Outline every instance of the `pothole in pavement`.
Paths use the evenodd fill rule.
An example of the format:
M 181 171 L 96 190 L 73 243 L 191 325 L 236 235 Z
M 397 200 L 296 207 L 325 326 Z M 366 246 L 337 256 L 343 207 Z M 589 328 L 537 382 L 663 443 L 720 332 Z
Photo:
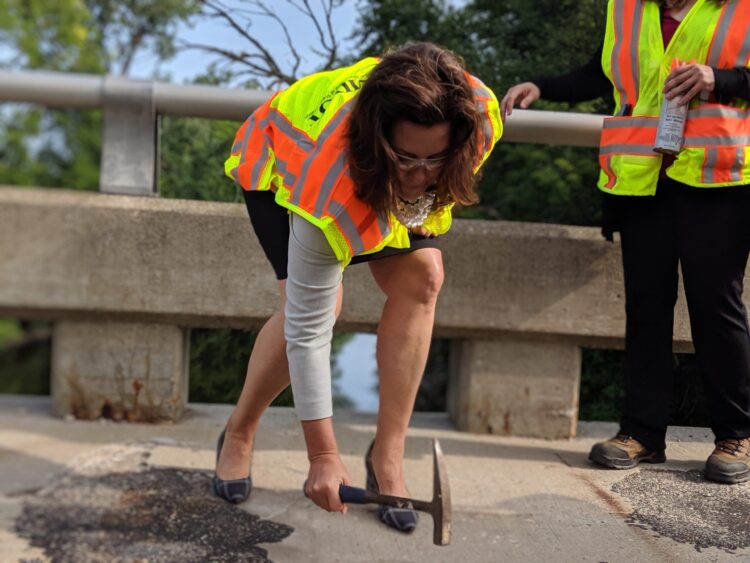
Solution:
M 42 548 L 50 559 L 61 562 L 117 561 L 183 562 L 202 561 L 267 561 L 267 551 L 256 544 L 279 542 L 291 534 L 294 529 L 284 524 L 263 520 L 212 495 L 210 477 L 205 471 L 170 468 L 150 468 L 141 470 L 96 475 L 65 472 L 35 494 L 23 497 L 23 509 L 16 521 L 16 531 L 34 546 Z
M 643 470 L 630 475 L 612 487 L 613 491 L 627 498 L 634 509 L 628 521 L 632 525 L 642 526 L 682 543 L 693 544 L 698 551 L 712 546 L 729 552 L 750 547 L 750 488 L 747 484 L 727 485 L 710 482 L 704 479 L 699 471 Z

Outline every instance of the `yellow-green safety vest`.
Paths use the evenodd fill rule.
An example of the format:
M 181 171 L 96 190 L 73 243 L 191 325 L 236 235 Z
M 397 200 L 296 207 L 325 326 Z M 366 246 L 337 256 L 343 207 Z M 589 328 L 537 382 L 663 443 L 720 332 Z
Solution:
M 750 67 L 750 0 L 733 0 L 723 3 L 712 0 L 698 0 L 683 19 L 665 50 L 663 43 L 659 2 L 651 0 L 609 0 L 607 23 L 602 59 L 603 70 L 613 84 L 616 106 L 614 116 L 605 120 L 601 138 L 599 159 L 601 170 L 598 187 L 605 192 L 621 195 L 651 195 L 655 193 L 662 163 L 662 155 L 653 152 L 657 124 L 663 97 L 663 86 L 673 61 L 696 62 L 717 68 Z M 683 147 L 666 171 L 667 176 L 693 187 L 714 187 L 750 184 L 750 116 L 748 100 L 735 99 L 729 104 L 718 104 L 711 96 L 701 95 L 690 101 Z
M 272 97 L 250 116 L 237 132 L 230 156 L 225 163 L 225 172 L 245 190 L 273 190 L 278 204 L 301 216 L 321 228 L 343 268 L 348 264 L 353 256 L 376 252 L 386 247 L 409 248 L 409 230 L 392 215 L 386 220 L 379 218 L 371 208 L 356 197 L 353 183 L 349 175 L 346 154 L 346 135 L 347 119 L 353 100 L 379 59 L 367 57 L 351 66 L 306 76 Z M 498 101 L 493 92 L 473 76 L 468 75 L 482 117 L 482 163 L 487 158 L 502 132 Z M 451 226 L 451 204 L 432 211 L 424 222 L 425 228 L 436 234 L 444 234 Z

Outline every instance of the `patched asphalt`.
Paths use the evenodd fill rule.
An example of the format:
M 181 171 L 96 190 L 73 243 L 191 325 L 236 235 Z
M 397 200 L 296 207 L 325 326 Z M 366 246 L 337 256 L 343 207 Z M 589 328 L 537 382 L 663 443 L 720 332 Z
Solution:
M 324 513 L 299 493 L 306 473 L 307 457 L 295 412 L 290 409 L 268 409 L 253 460 L 254 491 L 250 501 L 233 506 L 216 497 L 211 490 L 215 440 L 231 411 L 231 406 L 191 405 L 191 414 L 178 423 L 155 425 L 60 420 L 49 416 L 50 402 L 0 398 L 0 560 L 30 562 L 253 561 L 355 563 L 425 561 L 437 563 L 500 561 L 511 563 L 533 561 L 629 563 L 633 561 L 737 563 L 750 560 L 750 485 L 719 485 L 702 480 L 699 472 L 714 444 L 708 429 L 671 429 L 668 439 L 670 458 L 662 467 L 644 466 L 625 472 L 600 470 L 586 460 L 592 444 L 613 435 L 617 425 L 579 424 L 580 438 L 552 441 L 468 434 L 455 431 L 443 415 L 415 414 L 407 444 L 405 469 L 413 496 L 424 500 L 432 497 L 432 438 L 439 438 L 445 452 L 453 502 L 452 542 L 447 548 L 432 545 L 433 523 L 425 515 L 414 534 L 399 534 L 380 523 L 373 507 L 354 507 L 345 515 Z M 337 437 L 354 484 L 365 483 L 362 457 L 375 432 L 375 416 L 343 412 L 337 416 Z
M 268 561 L 267 552 L 257 544 L 279 542 L 294 532 L 290 526 L 262 519 L 225 502 L 211 494 L 211 479 L 208 472 L 173 468 L 149 468 L 141 466 L 141 470 L 94 475 L 66 472 L 56 477 L 40 491 L 22 493 L 23 510 L 16 520 L 16 532 L 36 547 L 43 549 L 46 556 L 57 562 L 132 561 L 230 562 L 249 561 Z
M 627 499 L 634 510 L 627 522 L 632 525 L 644 527 L 678 542 L 692 544 L 698 552 L 712 546 L 730 554 L 750 546 L 750 484 L 728 485 L 706 481 L 699 470 L 682 471 L 649 469 L 642 468 L 639 472 L 631 474 L 613 486 L 612 490 Z

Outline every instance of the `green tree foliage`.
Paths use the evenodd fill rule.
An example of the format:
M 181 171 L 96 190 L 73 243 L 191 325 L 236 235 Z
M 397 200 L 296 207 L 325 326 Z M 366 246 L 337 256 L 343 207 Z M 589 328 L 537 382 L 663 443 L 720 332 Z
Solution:
M 150 52 L 159 60 L 168 60 L 177 53 L 176 38 L 179 25 L 186 22 L 201 10 L 200 0 L 160 0 L 156 3 L 152 0 L 85 0 L 93 23 L 91 38 L 102 53 L 105 67 L 109 73 L 127 75 L 135 57 L 141 51 Z
M 255 343 L 256 334 L 250 331 L 222 329 L 223 330 L 193 330 L 191 334 L 189 397 L 191 402 L 200 402 L 237 403 L 244 381 L 250 353 Z M 332 371 L 334 402 L 336 406 L 350 406 L 350 400 L 342 394 L 336 382 L 340 378 L 341 374 L 335 363 L 335 359 L 343 345 L 350 340 L 351 335 L 342 334 L 334 337 L 332 344 Z M 273 402 L 273 406 L 294 406 L 291 390 L 288 386 Z
M 90 38 L 89 25 L 91 21 L 91 15 L 86 3 L 80 0 L 59 0 L 52 2 L 41 0 L 0 0 L 0 44 L 13 50 L 14 55 L 13 60 L 5 63 L 13 68 L 42 69 L 76 72 L 103 72 L 104 68 L 99 52 L 94 46 Z
M 256 335 L 252 332 L 225 329 L 219 330 L 197 330 L 191 331 L 190 354 L 189 399 L 193 402 L 205 402 L 236 403 L 242 388 L 250 351 L 254 344 Z
M 135 55 L 149 53 L 158 59 L 167 58 L 175 53 L 174 37 L 178 25 L 200 10 L 199 0 L 163 0 L 159 2 L 143 0 L 0 0 L 0 47 L 14 55 L 1 63 L 6 68 L 38 69 L 98 74 L 109 73 L 128 74 Z M 93 190 L 98 189 L 101 133 L 101 111 L 50 110 L 14 106 L 0 114 L 0 184 L 28 185 Z
M 50 394 L 50 373 L 51 343 L 49 327 L 44 323 L 23 323 L 10 319 L 0 319 L 0 393 L 35 394 Z
M 200 10 L 200 2 L 196 0 L 92 0 L 0 0 L 0 44 L 11 49 L 16 56 L 6 64 L 14 68 L 41 69 L 72 72 L 128 74 L 134 58 L 138 53 L 147 52 L 162 60 L 175 55 L 175 35 L 179 26 Z
M 161 158 L 160 191 L 162 197 L 216 201 L 239 202 L 243 201 L 239 188 L 225 176 L 223 164 L 229 153 L 234 135 L 238 126 L 237 122 L 188 118 L 164 117 L 161 124 Z
M 358 55 L 370 55 L 382 53 L 392 47 L 401 45 L 411 41 L 430 41 L 447 47 L 459 52 L 467 42 L 457 31 L 457 26 L 463 27 L 461 13 L 442 0 L 414 0 L 410 2 L 404 2 L 400 0 L 372 0 L 360 3 L 360 16 L 354 35 L 360 48 Z
M 582 356 L 582 370 L 580 387 L 579 410 L 579 417 L 584 420 L 615 421 L 619 419 L 620 410 L 624 397 L 624 391 L 622 371 L 623 351 L 584 349 Z

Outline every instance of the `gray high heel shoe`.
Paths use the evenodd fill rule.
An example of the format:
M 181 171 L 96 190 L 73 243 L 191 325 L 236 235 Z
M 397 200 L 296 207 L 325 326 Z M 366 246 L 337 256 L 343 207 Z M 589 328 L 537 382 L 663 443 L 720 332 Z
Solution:
M 378 515 L 381 521 L 390 527 L 405 533 L 410 533 L 415 530 L 419 520 L 418 512 L 413 507 L 412 502 L 405 502 L 403 506 L 395 507 L 382 505 L 378 505 Z M 366 490 L 379 494 L 379 487 L 374 472 L 371 459 L 372 450 L 374 446 L 374 439 L 368 449 L 365 457 L 366 479 Z
M 229 502 L 235 504 L 242 502 L 248 499 L 252 490 L 252 479 L 250 475 L 250 469 L 248 469 L 248 476 L 244 478 L 227 480 L 219 479 L 215 472 L 212 480 L 214 493 Z M 218 439 L 216 451 L 216 465 L 218 466 L 219 459 L 225 438 L 226 428 L 223 429 Z

